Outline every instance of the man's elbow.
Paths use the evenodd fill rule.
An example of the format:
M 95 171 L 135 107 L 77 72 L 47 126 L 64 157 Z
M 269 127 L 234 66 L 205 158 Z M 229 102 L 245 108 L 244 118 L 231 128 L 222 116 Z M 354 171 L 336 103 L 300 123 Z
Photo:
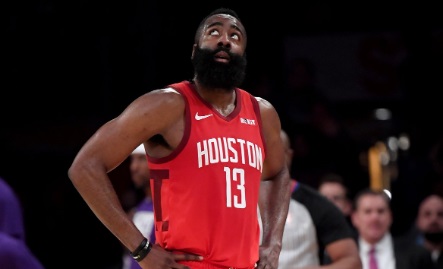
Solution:
M 363 266 L 361 260 L 359 256 L 353 256 L 352 259 L 352 263 L 350 267 L 348 268 L 351 269 L 363 269 Z
M 81 178 L 81 170 L 77 164 L 73 163 L 68 169 L 67 173 L 68 177 L 73 184 L 75 185 L 77 181 Z
M 80 185 L 84 178 L 85 179 L 88 175 L 92 174 L 91 167 L 91 162 L 82 162 L 74 160 L 74 161 L 68 169 L 67 173 L 69 178 L 72 183 L 76 186 Z

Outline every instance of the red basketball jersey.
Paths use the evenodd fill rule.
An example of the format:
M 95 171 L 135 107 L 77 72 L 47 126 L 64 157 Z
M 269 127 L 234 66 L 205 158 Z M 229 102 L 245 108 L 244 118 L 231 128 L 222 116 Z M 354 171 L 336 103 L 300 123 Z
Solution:
M 216 265 L 241 268 L 253 266 L 258 259 L 259 239 L 259 228 L 257 210 L 259 188 L 265 151 L 261 128 L 261 121 L 258 103 L 254 97 L 242 89 L 236 89 L 236 107 L 228 117 L 223 116 L 199 96 L 192 83 L 185 81 L 169 85 L 183 95 L 185 101 L 185 127 L 183 139 L 175 151 L 167 157 L 156 159 L 148 156 L 155 215 L 156 243 L 171 251 L 194 253 L 203 256 L 206 262 Z

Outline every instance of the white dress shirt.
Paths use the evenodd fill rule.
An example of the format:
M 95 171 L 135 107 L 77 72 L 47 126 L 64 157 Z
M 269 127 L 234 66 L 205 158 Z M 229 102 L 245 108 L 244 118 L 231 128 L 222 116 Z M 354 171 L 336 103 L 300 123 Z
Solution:
M 377 243 L 375 245 L 375 253 L 377 261 L 378 267 L 380 269 L 395 269 L 395 262 L 394 249 L 392 237 L 390 233 L 386 233 L 384 237 Z M 371 248 L 370 244 L 361 238 L 359 238 L 359 251 L 361 260 L 363 265 L 363 269 L 369 269 L 369 252 Z

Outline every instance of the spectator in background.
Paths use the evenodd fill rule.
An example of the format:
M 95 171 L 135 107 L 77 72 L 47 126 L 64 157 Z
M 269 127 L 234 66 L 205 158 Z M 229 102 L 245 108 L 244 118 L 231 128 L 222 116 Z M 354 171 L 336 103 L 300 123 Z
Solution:
M 409 243 L 415 243 L 428 249 L 431 253 L 432 258 L 438 268 L 443 268 L 443 197 L 435 194 L 431 194 L 424 199 L 420 204 L 415 224 L 409 235 Z
M 150 242 L 155 242 L 154 221 L 153 203 L 152 201 L 150 184 L 149 169 L 145 149 L 143 144 L 141 144 L 133 151 L 130 157 L 130 170 L 131 178 L 136 189 L 142 191 L 143 196 L 136 206 L 129 211 L 129 213 L 134 223 L 146 238 L 149 238 Z M 142 267 L 131 257 L 130 253 L 126 252 L 123 259 L 123 269 L 138 269 Z
M 337 206 L 343 214 L 351 227 L 354 229 L 351 219 L 352 207 L 352 202 L 348 194 L 348 188 L 345 186 L 343 178 L 339 175 L 334 173 L 328 173 L 321 177 L 318 190 L 321 194 L 327 198 Z
M 355 203 L 354 210 L 352 214 L 352 221 L 358 232 L 358 242 L 360 255 L 363 265 L 363 269 L 426 269 L 435 268 L 431 258 L 430 252 L 423 247 L 413 244 L 401 244 L 399 240 L 393 238 L 391 234 L 390 229 L 392 222 L 392 215 L 390 207 L 390 198 L 382 191 L 376 191 L 369 189 L 363 189 L 355 198 Z
M 5 269 L 45 269 L 41 263 L 28 247 L 26 243 L 21 203 L 18 196 L 7 182 L 0 178 L 0 268 Z
M 283 236 L 282 248 L 279 261 L 279 269 L 292 269 L 305 268 L 314 269 L 318 268 L 341 269 L 361 269 L 361 262 L 358 253 L 358 249 L 350 228 L 346 223 L 345 218 L 334 204 L 320 194 L 314 189 L 295 180 L 292 180 L 291 195 L 290 205 Z M 281 135 L 285 149 L 287 165 L 289 166 L 292 160 L 292 150 L 289 138 L 286 132 L 282 130 Z M 325 250 L 328 254 L 329 258 L 327 262 L 324 259 Z

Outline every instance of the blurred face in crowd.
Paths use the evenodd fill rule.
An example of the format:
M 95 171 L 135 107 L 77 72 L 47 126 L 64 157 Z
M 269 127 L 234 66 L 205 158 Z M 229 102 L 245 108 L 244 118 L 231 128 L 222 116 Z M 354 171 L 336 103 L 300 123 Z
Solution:
M 352 221 L 357 230 L 358 230 L 359 236 L 369 243 L 374 244 L 378 242 L 388 231 L 392 223 L 392 217 L 387 198 L 383 197 L 381 193 L 380 195 L 374 194 L 365 194 L 356 200 L 356 207 L 352 215 Z
M 131 155 L 130 162 L 130 169 L 131 177 L 135 186 L 138 188 L 144 188 L 148 186 L 149 182 L 149 171 L 148 166 L 147 159 L 145 154 L 134 153 Z
M 418 217 L 417 215 L 416 225 L 419 230 L 422 231 L 425 238 L 432 243 L 443 243 L 443 198 L 436 195 L 431 195 L 422 202 L 419 208 Z
M 319 188 L 319 192 L 331 201 L 341 210 L 343 214 L 347 216 L 351 213 L 351 206 L 350 202 L 347 198 L 346 194 L 346 190 L 342 184 L 335 182 L 325 182 L 321 184 Z
M 290 140 L 288 134 L 283 130 L 281 130 L 280 136 L 284 146 L 285 154 L 285 158 L 288 169 L 292 168 L 291 167 L 292 160 L 293 156 L 293 151 L 291 147 Z

